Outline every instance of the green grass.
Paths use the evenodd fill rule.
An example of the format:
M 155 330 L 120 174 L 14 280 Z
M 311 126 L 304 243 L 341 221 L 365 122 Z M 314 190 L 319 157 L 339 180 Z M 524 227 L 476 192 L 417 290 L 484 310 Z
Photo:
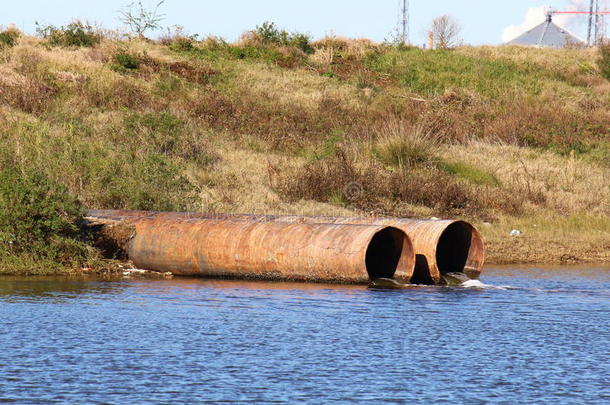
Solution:
M 524 215 L 524 207 L 553 210 L 550 200 L 528 200 L 510 180 L 480 168 L 456 153 L 444 162 L 442 152 L 473 140 L 491 144 L 499 142 L 552 151 L 566 160 L 574 149 L 577 164 L 587 159 L 596 170 L 609 167 L 610 94 L 590 52 L 502 49 L 460 49 L 453 51 L 426 51 L 413 48 L 399 48 L 346 39 L 334 41 L 340 46 L 307 43 L 307 38 L 294 36 L 295 44 L 276 39 L 273 29 L 266 33 L 273 39 L 247 38 L 233 45 L 218 39 L 175 38 L 165 44 L 136 40 L 99 40 L 91 27 L 75 25 L 41 32 L 43 39 L 2 37 L 0 90 L 0 166 L 20 173 L 41 172 L 49 182 L 65 187 L 69 196 L 89 208 L 145 209 L 178 211 L 199 209 L 204 204 L 224 210 L 288 211 L 303 201 L 328 203 L 362 212 L 389 215 L 445 215 L 485 219 L 508 215 Z M 62 261 L 26 251 L 16 259 L 4 249 L 0 267 L 36 268 L 36 259 L 51 269 L 48 260 L 61 266 Z M 362 184 L 363 195 L 348 199 L 343 193 L 347 184 Z M 556 213 L 564 216 L 578 196 L 567 196 Z M 596 212 L 607 213 L 602 197 L 588 203 Z M 245 154 L 250 161 L 238 162 L 228 151 Z M 270 177 L 276 158 L 279 162 L 275 184 Z M 332 54 L 310 52 L 330 46 Z
M 449 174 L 466 180 L 474 184 L 481 185 L 486 185 L 495 187 L 500 186 L 500 182 L 494 174 L 464 162 L 442 162 L 440 165 L 441 170 Z
M 122 50 L 114 55 L 114 63 L 112 67 L 114 71 L 122 72 L 126 72 L 136 70 L 140 67 L 140 60 L 137 56 L 130 53 L 124 50 Z
M 583 155 L 584 159 L 591 161 L 610 168 L 610 142 L 601 142 L 589 150 Z
M 536 95 L 541 91 L 540 76 L 534 69 L 525 69 L 507 61 L 499 60 L 488 60 L 466 56 L 449 50 L 442 50 L 428 51 L 417 49 L 409 49 L 402 51 L 397 50 L 381 53 L 370 53 L 365 61 L 367 67 L 377 72 L 387 74 L 407 89 L 419 94 L 429 96 L 441 94 L 447 89 L 456 88 L 472 90 L 484 96 L 491 97 L 496 97 L 512 91 L 517 87 L 520 91 L 530 95 Z
M 4 146 L 10 155 L 19 147 L 21 155 L 19 166 L 44 171 L 53 179 L 64 183 L 88 207 L 122 207 L 128 209 L 186 210 L 193 201 L 195 191 L 184 175 L 183 156 L 196 155 L 192 160 L 196 163 L 208 159 L 208 154 L 199 152 L 195 143 L 190 144 L 190 149 L 185 146 L 184 130 L 177 118 L 164 114 L 135 114 L 125 116 L 125 126 L 106 128 L 106 133 L 100 134 L 86 124 L 77 120 L 54 124 L 38 122 L 22 123 L 5 128 L 16 135 L 7 139 Z

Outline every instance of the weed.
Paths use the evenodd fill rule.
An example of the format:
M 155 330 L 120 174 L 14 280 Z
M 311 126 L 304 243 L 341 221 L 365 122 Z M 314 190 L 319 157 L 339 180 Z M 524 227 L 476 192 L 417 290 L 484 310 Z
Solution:
M 486 216 L 486 210 L 478 196 L 470 186 L 434 168 L 421 168 L 394 172 L 385 170 L 373 161 L 364 162 L 358 161 L 344 150 L 339 148 L 334 156 L 308 162 L 303 166 L 287 171 L 271 171 L 271 181 L 276 190 L 289 201 L 312 200 L 350 206 L 363 211 L 380 214 L 400 216 L 410 215 L 410 211 L 405 211 L 400 204 L 431 207 L 437 215 L 463 215 Z

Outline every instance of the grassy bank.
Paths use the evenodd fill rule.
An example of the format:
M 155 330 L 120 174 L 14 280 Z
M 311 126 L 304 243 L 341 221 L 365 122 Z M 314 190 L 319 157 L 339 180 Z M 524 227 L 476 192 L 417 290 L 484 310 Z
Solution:
M 65 221 L 77 227 L 82 207 L 101 208 L 341 215 L 376 215 L 456 217 L 474 221 L 484 234 L 492 263 L 610 261 L 610 82 L 603 77 L 596 50 L 546 50 L 509 47 L 466 47 L 448 51 L 429 51 L 376 44 L 366 40 L 328 38 L 312 43 L 297 37 L 279 43 L 251 33 L 235 45 L 211 37 L 199 42 L 179 35 L 158 41 L 112 39 L 108 35 L 77 45 L 21 35 L 0 47 L 0 169 L 39 177 L 66 192 L 59 200 L 73 199 L 78 206 Z M 29 268 L 58 271 L 96 265 L 99 255 L 82 234 L 48 229 L 34 244 L 10 229 L 10 218 L 0 230 L 0 272 Z M 11 186 L 6 187 L 3 217 L 11 216 Z M 40 248 L 60 239 L 71 243 L 60 243 L 52 255 Z M 64 212 L 54 205 L 44 218 Z M 521 237 L 508 236 L 513 228 L 522 231 Z

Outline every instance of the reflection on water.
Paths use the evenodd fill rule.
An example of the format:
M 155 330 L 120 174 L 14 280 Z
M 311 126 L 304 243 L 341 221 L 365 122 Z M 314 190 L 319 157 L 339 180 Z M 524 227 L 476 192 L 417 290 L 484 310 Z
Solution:
M 545 268 L 512 267 L 487 268 L 480 283 L 461 287 L 415 287 L 403 290 L 373 290 L 358 286 L 181 279 L 145 281 L 102 281 L 91 279 L 25 278 L 0 278 L 0 402 L 37 403 L 57 402 L 64 403 L 189 403 L 193 402 L 316 403 L 610 403 L 610 352 L 610 269 L 601 267 Z

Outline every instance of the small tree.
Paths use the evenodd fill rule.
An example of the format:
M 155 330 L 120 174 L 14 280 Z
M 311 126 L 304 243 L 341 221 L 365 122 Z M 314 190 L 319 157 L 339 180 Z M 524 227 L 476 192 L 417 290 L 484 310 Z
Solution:
M 144 33 L 149 30 L 155 30 L 161 27 L 160 23 L 166 16 L 158 13 L 160 7 L 166 0 L 161 0 L 155 7 L 154 9 L 149 9 L 145 8 L 141 1 L 131 3 L 123 10 L 118 11 L 120 15 L 119 19 L 125 24 L 129 26 L 131 31 L 137 34 L 139 38 L 145 38 Z
M 431 39 L 432 47 L 438 49 L 448 49 L 457 46 L 462 42 L 459 36 L 461 32 L 461 27 L 450 15 L 444 15 L 434 19 L 431 27 L 429 31 L 429 36 Z

